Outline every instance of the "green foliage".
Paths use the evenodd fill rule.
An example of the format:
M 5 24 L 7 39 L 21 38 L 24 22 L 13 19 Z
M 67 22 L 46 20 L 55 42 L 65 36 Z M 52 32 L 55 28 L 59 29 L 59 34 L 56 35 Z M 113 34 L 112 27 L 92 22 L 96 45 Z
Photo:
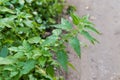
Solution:
M 69 21 L 62 18 L 61 20 L 61 24 L 54 25 L 54 27 L 64 30 L 68 31 L 72 29 L 72 25 Z
M 74 37 L 70 39 L 69 42 L 71 46 L 75 51 L 78 55 L 79 57 L 81 55 L 80 44 L 80 43 L 77 37 Z
M 58 51 L 57 55 L 57 59 L 58 61 L 64 69 L 64 70 L 68 71 L 68 66 L 67 68 L 68 61 L 68 57 L 65 51 Z
M 3 47 L 0 53 L 0 56 L 3 57 L 7 57 L 8 53 L 8 49 L 5 47 Z
M 81 52 L 79 39 L 77 38 L 78 34 L 80 34 L 84 36 L 93 43 L 98 42 L 97 40 L 90 35 L 89 30 L 99 34 L 99 32 L 93 27 L 94 25 L 89 21 L 87 16 L 85 16 L 81 18 L 77 15 L 70 11 L 71 7 L 69 10 L 70 15 L 72 19 L 73 24 L 72 22 L 68 20 L 63 18 L 61 19 L 61 23 L 58 22 L 59 18 L 61 18 L 62 12 L 64 5 L 64 0 L 0 0 L 0 80 L 62 80 L 64 79 L 60 77 L 55 74 L 56 68 L 60 68 L 61 67 L 66 71 L 68 71 L 68 65 L 74 68 L 74 67 L 68 60 L 68 55 L 64 43 L 68 42 L 73 49 L 74 49 L 76 53 L 80 58 Z M 76 25 L 76 28 L 73 28 L 73 25 Z
M 100 32 L 94 28 L 94 24 L 89 21 L 89 16 L 84 16 L 81 18 L 77 15 L 75 13 L 71 13 L 71 15 L 73 23 L 74 24 L 76 25 L 78 30 L 80 34 L 86 37 L 90 42 L 94 44 L 96 42 L 98 42 L 95 38 L 91 36 L 89 32 L 88 33 L 89 30 L 96 33 L 96 34 L 100 34 Z

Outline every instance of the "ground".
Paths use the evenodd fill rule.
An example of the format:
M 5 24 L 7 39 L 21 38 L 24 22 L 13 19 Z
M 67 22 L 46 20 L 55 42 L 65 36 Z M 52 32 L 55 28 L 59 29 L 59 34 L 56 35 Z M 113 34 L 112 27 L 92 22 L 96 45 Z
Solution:
M 73 50 L 70 50 L 71 54 L 70 55 L 70 60 L 75 66 L 77 70 L 78 71 L 75 71 L 70 69 L 70 74 L 69 72 L 68 80 L 120 80 L 120 20 L 120 0 L 68 0 L 69 3 L 76 6 L 77 8 L 77 13 L 81 16 L 89 14 L 90 16 L 90 20 L 94 22 L 95 23 L 95 27 L 103 34 L 101 35 L 94 35 L 100 42 L 100 43 L 95 45 L 95 46 L 91 44 L 87 41 L 83 39 L 80 36 L 80 40 L 81 38 L 83 42 L 84 41 L 88 43 L 88 47 L 87 48 L 83 47 L 82 50 L 82 55 L 80 60 L 74 53 Z

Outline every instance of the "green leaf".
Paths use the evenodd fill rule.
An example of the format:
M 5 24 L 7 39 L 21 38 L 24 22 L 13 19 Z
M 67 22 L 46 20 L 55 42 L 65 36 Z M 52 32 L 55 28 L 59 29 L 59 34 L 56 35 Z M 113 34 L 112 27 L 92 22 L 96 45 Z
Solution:
M 95 44 L 95 42 L 99 42 L 98 43 L 100 42 L 93 37 L 86 31 L 82 31 L 81 34 L 87 38 L 92 44 Z
M 19 2 L 22 6 L 23 4 L 24 6 L 25 0 L 19 0 Z
M 71 46 L 75 51 L 80 58 L 81 52 L 80 43 L 77 37 L 73 37 L 75 38 L 71 38 L 69 41 L 69 43 Z
M 34 55 L 31 57 L 34 59 L 38 59 L 41 55 L 42 57 L 42 52 L 41 54 L 40 49 L 36 49 L 38 48 L 32 50 L 32 51 Z
M 38 23 L 42 23 L 42 19 L 41 18 L 37 16 L 36 18 L 35 16 L 35 18 Z M 34 14 L 38 15 L 37 14 L 37 13 L 34 12 Z
M 5 3 L 10 0 L 0 0 L 0 5 Z
M 15 26 L 14 21 L 13 21 L 16 17 L 17 16 L 13 16 L 9 17 L 0 19 L 0 27 L 4 28 L 5 26 L 9 28 L 11 28 Z
M 76 6 L 75 6 L 69 5 L 71 6 L 68 6 L 67 12 L 68 14 L 72 13 L 76 11 Z
M 33 22 L 34 21 L 28 20 L 24 20 L 24 24 L 29 27 L 31 28 L 34 27 Z
M 63 18 L 61 20 L 61 24 L 56 25 L 52 25 L 55 27 L 60 29 L 67 30 L 68 31 L 72 29 L 72 24 L 67 20 Z
M 19 72 L 15 71 L 13 72 L 11 72 L 10 76 L 11 78 L 17 75 Z
M 31 47 L 27 41 L 25 40 L 24 39 L 22 46 L 23 44 L 24 49 L 27 51 L 28 51 L 32 48 Z
M 71 13 L 72 20 L 75 25 L 78 25 L 79 24 L 81 19 L 77 14 L 73 13 Z
M 40 37 L 33 37 L 27 40 L 29 41 L 27 42 L 32 43 L 39 43 L 41 39 Z
M 59 36 L 62 32 L 62 30 L 60 29 L 55 29 L 52 31 L 53 35 Z
M 25 62 L 22 70 L 21 71 L 21 75 L 26 74 L 27 74 L 33 69 L 34 69 L 36 62 L 33 60 L 29 60 Z
M 68 58 L 67 54 L 63 51 L 58 51 L 57 54 L 57 60 L 66 72 L 67 70 L 68 72 Z
M 0 57 L 0 65 L 6 65 L 14 63 L 13 62 L 13 60 L 5 58 Z
M 32 3 L 33 0 L 25 0 L 27 1 L 25 2 Z
M 7 57 L 8 53 L 8 48 L 4 47 L 3 47 L 0 53 L 0 57 Z
M 14 57 L 14 58 L 18 59 L 22 59 L 25 55 L 23 52 L 19 52 L 15 54 Z
M 52 35 L 48 37 L 42 44 L 42 46 L 46 46 L 47 44 L 47 46 L 53 44 L 58 40 L 58 36 L 54 35 Z
M 24 27 L 16 27 L 15 30 L 16 33 L 21 34 L 25 34 L 23 33 L 29 34 L 30 30 L 30 28 Z
M 34 74 L 30 74 L 29 76 L 29 80 L 38 80 L 32 75 Z
M 47 60 L 48 59 L 42 56 L 39 58 L 39 62 L 40 66 L 44 67 Z
M 57 22 L 53 19 L 51 18 L 50 18 L 49 17 L 48 21 L 54 24 Z
M 88 26 L 85 26 L 85 28 L 90 30 L 98 34 L 101 34 L 99 31 L 90 25 L 86 25 Z
M 73 64 L 69 62 L 68 65 L 69 67 L 76 71 L 77 71 L 77 70 Z
M 9 65 L 7 67 L 6 65 L 3 69 L 3 70 L 12 71 L 15 69 L 13 66 Z
M 44 49 L 41 49 L 41 53 L 42 53 L 44 57 L 51 57 L 52 55 L 52 53 L 49 53 L 51 52 L 45 49 L 47 47 L 44 47 Z
M 54 71 L 54 67 L 53 66 L 49 66 L 48 68 L 47 66 L 46 72 L 47 70 L 47 74 L 48 74 L 52 77 L 54 77 L 55 73 Z
M 0 13 L 3 12 L 3 13 L 7 12 L 12 14 L 16 13 L 14 11 L 6 7 L 1 7 L 0 5 Z
M 18 50 L 18 48 L 16 47 L 10 47 L 9 50 L 12 51 L 17 52 Z

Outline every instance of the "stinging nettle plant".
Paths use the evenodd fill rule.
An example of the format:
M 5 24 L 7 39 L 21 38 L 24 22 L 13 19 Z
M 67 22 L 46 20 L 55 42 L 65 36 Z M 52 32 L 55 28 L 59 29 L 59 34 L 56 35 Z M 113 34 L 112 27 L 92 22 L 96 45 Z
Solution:
M 65 71 L 68 71 L 68 65 L 71 65 L 69 61 L 68 60 L 68 56 L 66 48 L 65 43 L 69 43 L 70 45 L 75 51 L 80 58 L 81 53 L 80 44 L 81 43 L 78 38 L 78 34 L 85 36 L 88 40 L 92 43 L 98 42 L 95 38 L 90 35 L 89 31 L 96 32 L 94 33 L 100 34 L 94 27 L 93 23 L 88 20 L 89 16 L 85 16 L 81 17 L 74 13 L 74 8 L 70 6 L 68 9 L 68 12 L 72 20 L 71 22 L 63 17 L 62 16 L 62 12 L 64 8 L 65 4 L 64 5 L 64 0 L 0 0 L 0 80 L 64 80 L 63 76 L 57 75 L 56 74 L 56 69 L 58 69 L 62 67 Z M 77 27 L 73 28 L 73 26 L 74 25 Z M 58 21 L 61 20 L 60 22 Z

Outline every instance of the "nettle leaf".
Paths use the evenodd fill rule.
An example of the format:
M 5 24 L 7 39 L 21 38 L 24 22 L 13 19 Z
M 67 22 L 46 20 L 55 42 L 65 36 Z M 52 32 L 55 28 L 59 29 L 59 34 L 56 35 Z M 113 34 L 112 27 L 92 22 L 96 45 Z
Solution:
M 32 43 L 39 43 L 41 39 L 40 37 L 33 37 L 27 40 L 29 41 L 27 42 Z
M 0 4 L 3 4 L 7 2 L 8 1 L 10 0 L 0 0 Z
M 100 42 L 93 37 L 86 31 L 82 31 L 81 34 L 87 38 L 92 44 L 95 44 L 95 42 L 99 42 L 98 43 Z
M 85 24 L 81 23 L 77 25 L 78 28 L 81 33 L 83 31 L 85 26 L 83 25 Z
M 57 54 L 57 60 L 66 72 L 67 70 L 68 72 L 68 57 L 65 51 L 59 51 L 55 54 Z
M 78 38 L 76 37 L 74 37 L 70 39 L 69 42 L 70 46 L 72 47 L 79 57 L 80 57 L 81 53 L 80 43 Z
M 13 60 L 6 58 L 4 58 L 0 57 L 0 65 L 6 65 L 14 63 Z
M 62 32 L 62 30 L 60 29 L 55 29 L 52 31 L 53 35 L 59 36 Z
M 19 0 L 19 4 L 24 5 L 25 1 L 26 0 Z
M 29 51 L 31 48 L 29 44 L 26 40 L 24 40 L 22 46 L 23 44 L 24 49 L 27 51 Z
M 15 71 L 13 72 L 11 72 L 10 76 L 11 78 L 17 75 L 19 72 Z
M 100 34 L 100 32 L 92 26 L 94 26 L 94 24 L 93 23 L 89 21 L 89 15 L 85 16 L 83 16 L 82 19 L 81 19 L 84 25 L 84 27 L 86 30 L 90 30 L 98 34 Z
M 21 59 L 26 55 L 22 52 L 17 52 L 14 56 L 14 58 L 19 59 Z
M 29 76 L 29 80 L 38 80 L 32 75 L 34 74 L 30 74 Z
M 24 18 L 28 19 L 29 18 L 33 18 L 33 15 L 32 15 L 28 13 L 24 13 Z
M 83 23 L 84 22 L 90 22 L 89 19 L 90 16 L 88 15 L 84 16 L 82 18 Z
M 52 35 L 48 37 L 42 44 L 42 46 L 47 46 L 51 44 L 53 44 L 57 41 L 59 37 L 55 35 Z
M 25 34 L 23 33 L 29 34 L 30 30 L 30 28 L 24 27 L 17 27 L 16 29 L 15 27 L 15 32 L 19 34 Z
M 17 69 L 13 66 L 10 65 L 6 66 L 3 68 L 3 70 L 12 71 Z
M 51 18 L 50 18 L 49 17 L 48 21 L 54 24 L 57 22 L 53 19 Z
M 8 17 L 6 18 L 0 19 L 0 27 L 4 28 L 5 26 L 9 28 L 11 28 L 15 26 L 14 23 L 14 19 L 17 17 L 15 16 L 10 16 L 12 17 Z
M 101 34 L 98 30 L 93 27 L 91 26 L 93 25 L 86 25 L 85 28 L 94 32 L 98 34 Z
M 8 48 L 4 47 L 3 47 L 0 53 L 0 57 L 7 57 L 8 53 Z
M 47 66 L 46 72 L 47 70 L 47 74 L 48 74 L 53 77 L 54 77 L 55 73 L 54 68 L 53 66 L 49 66 L 48 68 Z
M 41 55 L 42 57 L 42 54 L 39 49 L 35 49 L 31 51 L 35 54 L 31 57 L 34 59 L 38 59 Z
M 25 0 L 27 1 L 25 2 L 32 3 L 33 0 Z
M 69 62 L 68 65 L 69 67 L 76 71 L 77 71 L 77 70 L 73 64 Z
M 24 20 L 25 25 L 32 28 L 33 26 L 34 28 L 33 21 L 29 20 Z
M 36 62 L 33 60 L 29 60 L 25 62 L 22 70 L 21 71 L 21 75 L 26 74 L 27 74 L 33 69 L 34 69 Z
M 42 19 L 38 16 L 36 17 L 35 18 L 38 23 L 42 23 Z M 34 11 L 34 13 L 35 13 L 35 12 Z M 36 12 L 36 14 L 37 14 L 37 13 Z
M 77 14 L 73 13 L 71 13 L 71 17 L 74 24 L 77 25 L 79 24 L 81 19 Z
M 61 20 L 61 24 L 55 25 L 53 25 L 54 27 L 68 31 L 72 29 L 72 24 L 67 20 L 63 18 Z
M 43 67 L 44 67 L 47 60 L 48 59 L 42 56 L 39 58 L 39 65 Z
M 11 48 L 7 48 L 11 51 L 17 52 L 18 50 L 18 48 L 16 47 L 9 47 Z
M 4 13 L 7 12 L 12 14 L 16 13 L 14 11 L 6 7 L 1 7 L 0 5 L 0 12 Z

